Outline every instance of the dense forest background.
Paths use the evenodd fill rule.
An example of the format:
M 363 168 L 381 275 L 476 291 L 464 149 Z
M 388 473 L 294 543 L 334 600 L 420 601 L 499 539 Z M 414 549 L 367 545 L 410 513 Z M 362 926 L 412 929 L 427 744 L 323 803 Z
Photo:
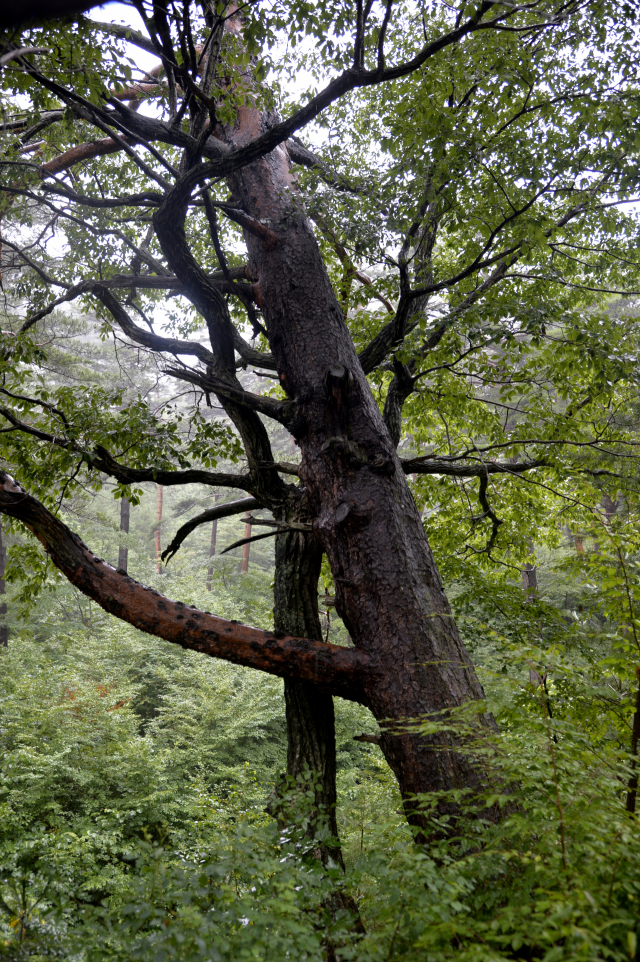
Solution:
M 336 697 L 337 821 L 345 869 L 323 855 L 334 841 L 317 813 L 313 771 L 287 779 L 287 736 L 282 679 L 181 648 L 115 619 L 66 581 L 22 522 L 2 517 L 5 646 L 0 646 L 0 956 L 15 960 L 198 962 L 302 959 L 368 962 L 636 960 L 640 933 L 640 857 L 637 804 L 640 727 L 640 436 L 637 199 L 637 27 L 634 10 L 577 4 L 552 21 L 561 35 L 534 33 L 524 61 L 517 32 L 491 35 L 442 57 L 428 74 L 333 104 L 312 129 L 319 154 L 297 174 L 330 277 L 361 355 L 402 305 L 409 271 L 416 286 L 455 279 L 421 301 L 403 339 L 367 372 L 374 398 L 387 416 L 393 392 L 403 398 L 388 420 L 457 625 L 488 699 L 402 723 L 422 737 L 447 736 L 485 777 L 482 793 L 462 786 L 421 796 L 422 834 L 405 820 L 400 791 L 379 744 L 384 723 L 357 702 Z M 167 357 L 120 327 L 74 284 L 85 270 L 107 281 L 129 268 L 139 284 L 123 303 L 151 331 L 205 345 L 207 328 L 178 285 L 170 294 L 149 281 L 169 272 L 145 218 L 119 222 L 69 214 L 66 200 L 81 189 L 100 201 L 106 187 L 134 192 L 145 179 L 131 157 L 108 153 L 55 182 L 66 201 L 55 211 L 24 155 L 48 162 L 85 137 L 85 117 L 58 109 L 58 92 L 43 94 L 20 53 L 3 73 L 3 261 L 0 454 L 3 466 L 113 567 L 124 565 L 131 576 L 176 601 L 266 630 L 274 627 L 274 538 L 250 541 L 270 513 L 260 507 L 196 527 L 172 557 L 161 557 L 179 528 L 204 510 L 239 498 L 237 488 L 124 482 L 95 465 L 102 446 L 132 464 L 238 473 L 249 459 L 214 392 L 166 372 Z M 137 75 L 130 45 L 84 18 L 78 24 L 31 30 L 33 43 L 55 42 L 49 73 L 101 103 L 92 66 L 120 87 Z M 285 86 L 298 71 L 316 79 L 332 56 L 340 60 L 340 17 L 300 8 L 291 22 L 274 6 L 274 29 L 313 41 L 250 63 L 257 76 L 275 75 L 269 107 L 297 109 L 301 85 Z M 349 649 L 354 642 L 335 611 L 337 586 L 324 560 L 317 599 L 325 640 Z M 277 470 L 296 483 L 300 452 L 286 426 L 263 417 Z M 276 373 L 238 357 L 241 387 L 259 398 L 284 398 Z M 227 186 L 211 187 L 220 214 L 219 235 L 232 270 L 242 266 L 242 224 L 223 218 Z M 268 343 L 255 308 L 227 299 L 238 332 L 266 356 Z M 224 261 L 205 238 L 203 209 L 189 214 L 190 239 L 209 271 Z M 15 139 L 38 126 L 53 105 L 62 124 L 34 146 Z M 411 45 L 402 27 L 420 21 L 405 7 L 389 42 L 396 56 Z M 426 15 L 418 32 L 439 29 L 452 12 Z M 170 146 L 151 171 L 158 178 L 180 154 Z M 246 61 L 220 43 L 228 72 Z M 259 26 L 249 21 L 248 38 L 267 44 Z M 129 531 L 122 531 L 122 498 L 129 500 Z M 54 305 L 50 289 L 63 277 L 66 288 Z M 161 104 L 176 93 L 161 85 L 153 78 Z M 477 723 L 489 710 L 498 729 Z

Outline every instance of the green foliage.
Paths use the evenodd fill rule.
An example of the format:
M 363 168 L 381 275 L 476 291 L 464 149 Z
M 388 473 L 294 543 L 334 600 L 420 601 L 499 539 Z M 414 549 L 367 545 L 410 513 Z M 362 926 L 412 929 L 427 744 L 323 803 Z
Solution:
M 637 289 L 637 213 L 626 203 L 637 195 L 638 32 L 631 6 L 603 2 L 559 17 L 552 31 L 531 32 L 546 3 L 521 10 L 514 30 L 480 32 L 439 52 L 424 69 L 333 103 L 306 130 L 341 190 L 329 188 L 317 168 L 298 176 L 329 273 L 360 351 L 393 316 L 407 282 L 434 289 L 407 309 L 403 339 L 369 378 L 381 408 L 400 364 L 416 379 L 403 411 L 402 456 L 486 470 L 474 476 L 416 475 L 411 484 L 465 641 L 481 675 L 500 734 L 468 708 L 419 721 L 424 736 L 447 732 L 487 771 L 483 791 L 423 799 L 427 843 L 414 846 L 393 778 L 376 744 L 354 742 L 353 734 L 379 732 L 366 710 L 336 700 L 339 822 L 347 873 L 320 866 L 309 832 L 312 784 L 293 785 L 286 829 L 266 812 L 286 763 L 281 683 L 150 640 L 114 623 L 59 578 L 19 524 L 9 528 L 10 648 L 0 652 L 0 954 L 10 959 L 130 960 L 325 959 L 332 950 L 343 962 L 636 960 L 640 885 L 637 815 L 631 815 L 640 618 L 637 474 L 639 333 L 637 304 L 611 292 Z M 170 396 L 162 362 L 136 348 L 123 352 L 116 326 L 83 295 L 80 310 L 49 311 L 55 296 L 83 279 L 166 270 L 150 219 L 155 200 L 100 207 L 105 195 L 145 193 L 185 157 L 161 142 L 162 158 L 145 151 L 146 169 L 122 154 L 101 156 L 52 180 L 37 167 L 96 135 L 96 127 L 68 105 L 79 98 L 96 107 L 140 75 L 127 44 L 84 18 L 77 26 L 30 27 L 24 41 L 48 50 L 32 58 L 42 78 L 13 61 L 1 76 L 4 114 L 36 125 L 50 109 L 64 112 L 31 156 L 10 126 L 3 126 L 2 213 L 6 250 L 24 245 L 28 260 L 8 264 L 0 359 L 3 417 L 27 426 L 0 434 L 2 461 L 112 564 L 126 543 L 132 575 L 187 603 L 264 627 L 271 627 L 272 541 L 252 545 L 250 573 L 239 575 L 237 557 L 209 556 L 209 528 L 196 531 L 167 569 L 156 571 L 156 485 L 113 486 L 89 466 L 99 446 L 132 467 L 225 469 L 243 456 L 237 431 L 199 394 Z M 287 113 L 301 102 L 300 76 L 315 89 L 350 63 L 357 5 L 277 2 L 246 11 L 242 38 L 227 38 L 211 93 L 217 123 L 231 123 L 247 97 L 249 68 L 258 82 L 250 95 Z M 387 64 L 409 59 L 461 17 L 478 16 L 478 6 L 396 5 L 387 36 Z M 185 296 L 136 287 L 126 304 L 152 329 L 191 340 L 201 336 L 204 321 Z M 203 272 L 220 270 L 202 207 L 193 205 L 186 220 L 187 241 Z M 211 503 L 209 492 L 189 486 L 177 498 L 166 491 L 162 535 Z M 239 227 L 221 216 L 219 235 L 229 265 L 244 264 Z M 385 10 L 374 5 L 364 41 L 364 63 L 374 66 Z M 126 494 L 133 504 L 131 534 L 118 534 L 118 500 Z M 158 83 L 150 115 L 168 117 L 170 86 Z M 236 518 L 218 524 L 218 550 L 241 536 Z M 270 427 L 275 458 L 291 459 L 289 435 Z M 347 632 L 326 608 L 327 639 L 347 644 Z M 361 938 L 342 897 L 353 894 L 368 932 Z M 519 581 L 525 564 L 537 568 L 538 591 L 524 594 Z M 246 304 L 232 301 L 229 311 L 240 335 L 247 335 Z M 455 801 L 468 816 L 453 823 L 437 802 Z M 195 44 L 207 31 L 198 11 L 191 19 Z M 514 461 L 536 462 L 535 472 L 508 472 Z M 23 319 L 40 311 L 38 326 L 18 334 Z M 227 200 L 227 184 L 215 183 L 212 197 Z M 325 565 L 322 587 L 331 594 L 333 581 Z M 508 468 L 488 476 L 494 459 Z
M 475 578 L 451 592 L 456 613 L 480 671 L 500 735 L 485 727 L 477 705 L 419 722 L 423 736 L 449 731 L 487 774 L 484 789 L 449 793 L 470 817 L 455 820 L 455 834 L 433 795 L 423 798 L 427 844 L 414 845 L 394 781 L 376 746 L 353 744 L 352 735 L 371 728 L 363 710 L 337 701 L 339 821 L 348 873 L 322 869 L 309 839 L 303 799 L 314 800 L 303 780 L 295 790 L 294 818 L 285 831 L 266 811 L 272 785 L 284 765 L 280 683 L 170 646 L 105 621 L 94 636 L 85 631 L 37 643 L 22 635 L 2 654 L 0 823 L 2 951 L 9 959 L 75 956 L 92 960 L 175 960 L 323 958 L 328 938 L 342 960 L 468 959 L 634 960 L 637 942 L 640 887 L 637 817 L 625 811 L 636 760 L 630 749 L 636 699 L 638 583 L 635 520 L 622 516 L 584 531 L 584 554 L 564 549 L 549 555 L 537 600 L 477 569 Z M 349 910 L 328 911 L 345 887 L 356 899 L 367 934 L 357 934 Z M 235 604 L 220 581 L 209 603 Z M 485 817 L 498 807 L 504 814 L 498 825 Z

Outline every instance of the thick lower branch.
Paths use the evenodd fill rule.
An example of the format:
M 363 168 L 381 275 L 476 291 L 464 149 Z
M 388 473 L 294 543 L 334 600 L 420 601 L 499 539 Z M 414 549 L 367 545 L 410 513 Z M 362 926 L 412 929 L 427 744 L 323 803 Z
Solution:
M 107 611 L 138 629 L 189 649 L 278 676 L 310 682 L 325 690 L 357 702 L 363 699 L 361 680 L 370 662 L 366 655 L 358 651 L 274 632 L 267 632 L 227 620 L 171 600 L 132 579 L 95 556 L 71 530 L 28 493 L 8 474 L 0 471 L 0 512 L 20 521 L 37 537 L 58 569 L 82 592 Z

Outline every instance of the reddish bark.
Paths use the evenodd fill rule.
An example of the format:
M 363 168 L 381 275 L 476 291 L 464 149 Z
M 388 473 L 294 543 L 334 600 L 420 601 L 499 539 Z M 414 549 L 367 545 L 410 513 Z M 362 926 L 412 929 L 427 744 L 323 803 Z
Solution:
M 72 584 L 110 613 L 144 631 L 189 649 L 267 672 L 284 678 L 289 677 L 313 683 L 318 687 L 356 701 L 363 700 L 361 679 L 369 664 L 366 654 L 315 641 L 257 629 L 226 620 L 173 601 L 127 576 L 91 553 L 81 540 L 7 474 L 0 471 L 0 512 L 20 520 L 42 543 L 51 559 Z
M 42 165 L 43 170 L 51 174 L 55 174 L 67 169 L 79 163 L 96 157 L 118 152 L 122 149 L 118 143 L 109 137 L 81 144 L 59 155 L 52 160 Z

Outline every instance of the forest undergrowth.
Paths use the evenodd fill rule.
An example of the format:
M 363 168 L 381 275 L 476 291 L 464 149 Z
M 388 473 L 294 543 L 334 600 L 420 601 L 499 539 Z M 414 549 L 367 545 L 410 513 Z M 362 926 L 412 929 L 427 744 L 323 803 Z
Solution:
M 419 722 L 425 737 L 444 727 L 466 735 L 461 741 L 483 766 L 487 777 L 483 793 L 450 792 L 468 817 L 449 821 L 432 795 L 421 800 L 432 832 L 426 844 L 415 844 L 405 820 L 397 787 L 377 745 L 353 739 L 379 730 L 364 708 L 336 698 L 339 803 L 338 820 L 347 871 L 321 865 L 309 833 L 313 787 L 304 779 L 282 788 L 286 743 L 281 681 L 154 640 L 95 611 L 90 626 L 56 619 L 52 602 L 13 632 L 8 649 L 0 652 L 0 954 L 10 959 L 165 960 L 325 959 L 328 944 L 339 960 L 485 959 L 635 959 L 640 911 L 640 856 L 635 798 L 637 744 L 632 738 L 637 701 L 639 556 L 630 536 L 631 520 L 620 518 L 617 528 L 585 536 L 582 554 L 568 544 L 540 556 L 539 595 L 527 598 L 519 584 L 470 566 L 450 589 L 455 613 L 488 695 L 488 703 Z M 269 567 L 241 576 L 219 566 L 208 602 L 243 620 L 260 610 L 269 625 Z M 345 888 L 355 899 L 367 933 L 359 933 L 349 912 L 330 912 L 331 896 Z M 186 600 L 201 603 L 185 566 L 171 586 Z M 269 814 L 275 782 L 289 813 L 286 825 Z M 492 710 L 501 733 L 489 737 L 476 712 Z M 497 823 L 485 816 L 497 808 L 503 811 Z M 321 824 L 315 838 L 326 841 Z

